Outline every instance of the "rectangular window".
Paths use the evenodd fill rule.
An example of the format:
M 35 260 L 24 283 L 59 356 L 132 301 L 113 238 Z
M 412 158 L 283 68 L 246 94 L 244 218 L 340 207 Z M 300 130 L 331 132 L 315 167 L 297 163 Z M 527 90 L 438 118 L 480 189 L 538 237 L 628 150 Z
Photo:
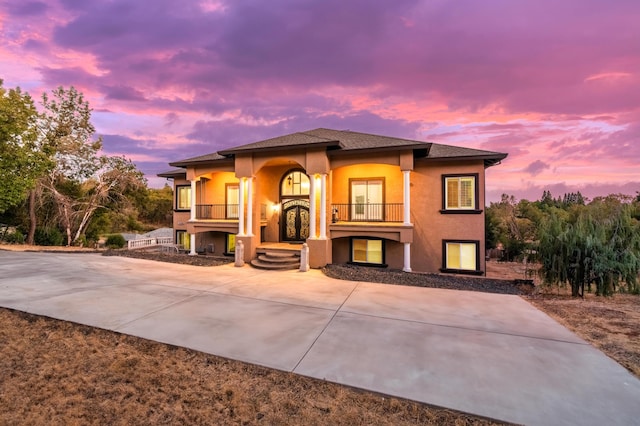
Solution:
M 478 192 L 477 181 L 478 175 L 466 175 L 450 176 L 443 176 L 443 211 L 456 210 L 476 211 L 478 209 L 477 204 Z
M 381 265 L 384 263 L 384 247 L 383 240 L 377 239 L 366 239 L 352 238 L 352 263 L 361 263 Z
M 191 186 L 176 186 L 176 210 L 191 210 Z
M 444 247 L 444 264 L 443 269 L 453 271 L 462 271 L 479 272 L 479 241 L 446 241 L 443 243 Z
M 229 233 L 228 235 L 227 233 L 226 244 L 226 253 L 235 253 L 235 241 L 236 235 L 234 234 Z
M 176 244 L 177 244 L 181 245 L 184 249 L 185 250 L 190 250 L 190 236 L 186 231 L 182 230 L 177 230 L 176 233 Z
M 384 220 L 384 178 L 376 178 L 374 179 L 350 179 L 351 221 L 379 221 Z
M 226 189 L 225 202 L 226 208 L 225 212 L 226 216 L 226 219 L 239 219 L 239 184 L 226 184 Z

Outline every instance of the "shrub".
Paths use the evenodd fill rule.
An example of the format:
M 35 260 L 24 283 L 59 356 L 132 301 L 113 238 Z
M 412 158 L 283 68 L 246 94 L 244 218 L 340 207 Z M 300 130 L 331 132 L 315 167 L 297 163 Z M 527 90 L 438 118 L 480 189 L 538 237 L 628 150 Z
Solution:
M 83 247 L 87 247 L 87 239 L 85 235 L 80 235 L 78 239 L 74 242 L 74 246 Z
M 25 241 L 25 237 L 23 233 L 18 230 L 15 230 L 14 232 L 6 234 L 4 238 L 4 239 L 7 243 L 14 244 L 23 244 Z
M 59 246 L 63 245 L 64 237 L 62 233 L 56 228 L 37 228 L 34 237 L 34 241 L 36 245 L 47 246 Z
M 112 234 L 107 237 L 105 245 L 109 248 L 115 249 L 116 248 L 122 248 L 125 246 L 126 242 L 124 238 L 121 234 Z

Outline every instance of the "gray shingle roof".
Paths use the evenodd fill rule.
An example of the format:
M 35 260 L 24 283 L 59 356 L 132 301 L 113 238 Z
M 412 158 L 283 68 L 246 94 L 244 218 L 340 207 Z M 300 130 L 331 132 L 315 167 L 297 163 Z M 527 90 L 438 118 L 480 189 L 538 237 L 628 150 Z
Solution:
M 191 164 L 229 159 L 236 154 L 258 151 L 280 151 L 294 148 L 323 147 L 330 149 L 332 154 L 346 153 L 361 150 L 368 150 L 411 149 L 419 156 L 431 159 L 475 158 L 484 159 L 486 165 L 490 165 L 505 158 L 508 154 L 432 143 L 414 140 L 369 134 L 346 130 L 342 131 L 322 128 L 312 130 L 295 133 L 243 145 L 214 153 L 170 163 L 171 166 L 185 167 Z
M 161 177 L 165 177 L 169 178 L 177 176 L 185 175 L 186 173 L 186 169 L 182 168 L 176 168 L 178 169 L 173 169 L 157 174 L 157 176 Z
M 308 132 L 300 132 L 273 138 L 236 147 L 226 150 L 220 151 L 220 154 L 227 155 L 257 150 L 271 150 L 281 148 L 288 148 L 300 146 L 317 145 L 325 146 L 330 145 L 339 146 L 339 141 L 334 138 L 321 136 L 316 134 L 312 131 Z
M 175 167 L 184 167 L 196 163 L 202 163 L 216 161 L 224 160 L 228 160 L 229 158 L 218 153 L 214 152 L 215 153 L 211 153 L 195 157 L 193 157 L 181 160 L 174 162 L 168 164 Z
M 428 158 L 440 158 L 444 159 L 449 158 L 474 157 L 499 157 L 504 158 L 508 155 L 501 153 L 495 152 L 462 147 L 438 144 L 433 143 L 429 153 Z

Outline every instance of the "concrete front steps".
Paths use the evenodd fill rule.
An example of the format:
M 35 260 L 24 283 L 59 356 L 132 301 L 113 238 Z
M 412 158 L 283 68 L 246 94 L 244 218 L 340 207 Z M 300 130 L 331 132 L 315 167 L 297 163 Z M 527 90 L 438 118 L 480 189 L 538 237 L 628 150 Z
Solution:
M 300 255 L 299 251 L 271 249 L 259 249 L 257 251 L 258 258 L 252 259 L 250 263 L 254 268 L 269 270 L 291 270 L 300 268 Z

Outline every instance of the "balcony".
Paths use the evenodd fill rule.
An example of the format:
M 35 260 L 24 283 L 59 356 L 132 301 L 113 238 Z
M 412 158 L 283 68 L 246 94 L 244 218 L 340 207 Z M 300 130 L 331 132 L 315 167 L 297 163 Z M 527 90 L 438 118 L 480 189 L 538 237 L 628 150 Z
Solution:
M 343 222 L 403 222 L 403 203 L 371 203 L 369 204 L 332 204 L 332 223 Z
M 239 216 L 239 204 L 196 204 L 196 219 L 201 220 L 238 220 Z M 266 220 L 266 212 L 267 208 L 266 204 L 260 204 L 260 212 L 261 220 Z
M 196 219 L 201 220 L 238 220 L 238 216 L 239 208 L 238 204 L 198 204 L 196 207 Z

